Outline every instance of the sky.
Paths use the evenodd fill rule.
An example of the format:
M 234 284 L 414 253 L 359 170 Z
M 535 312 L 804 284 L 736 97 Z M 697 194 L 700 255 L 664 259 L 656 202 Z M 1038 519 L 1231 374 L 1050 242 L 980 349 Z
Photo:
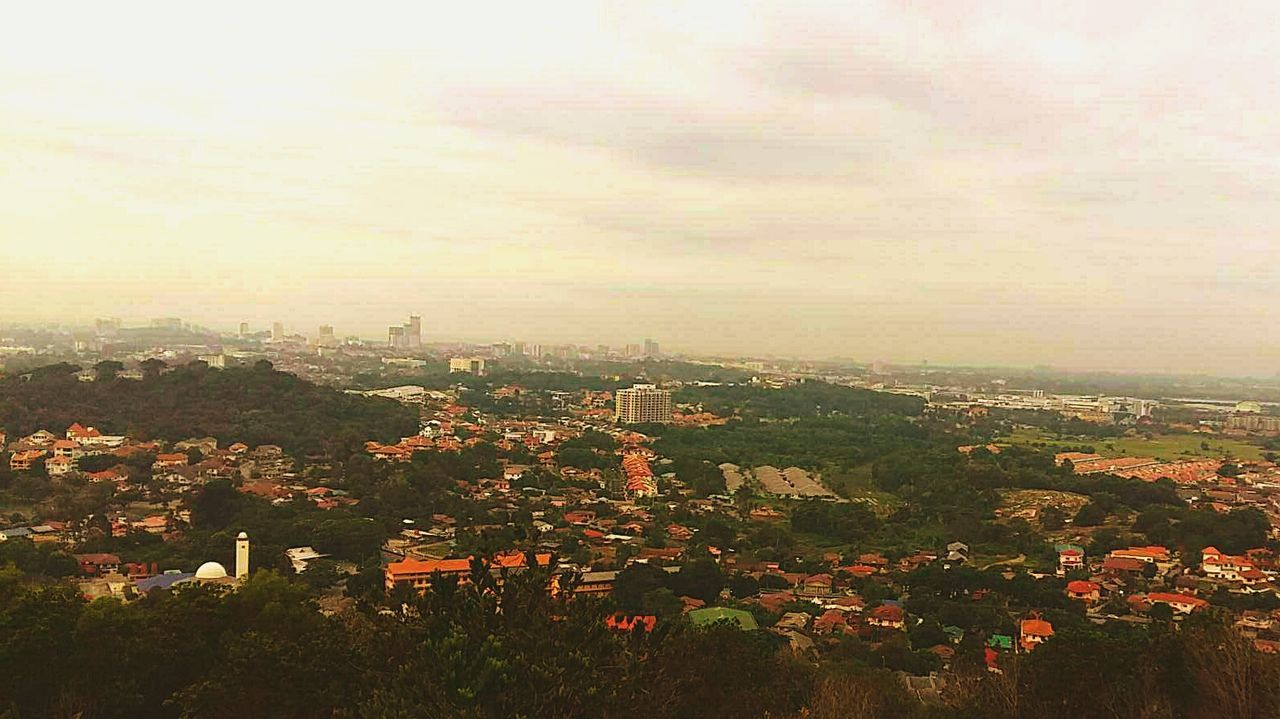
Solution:
M 1272 338 L 1280 297 L 1275 268 L 1280 258 L 1280 55 L 1273 48 L 1280 10 L 1274 3 L 1094 2 L 650 2 L 638 3 L 298 3 L 29 3 L 9 10 L 0 32 L 0 322 L 85 322 L 104 315 L 135 321 L 173 315 L 220 329 L 279 322 L 304 335 L 331 323 L 341 335 L 377 336 L 412 312 L 423 314 L 425 340 L 627 343 L 650 337 L 684 352 L 917 362 L 1271 375 L 1280 369 L 1280 345 Z

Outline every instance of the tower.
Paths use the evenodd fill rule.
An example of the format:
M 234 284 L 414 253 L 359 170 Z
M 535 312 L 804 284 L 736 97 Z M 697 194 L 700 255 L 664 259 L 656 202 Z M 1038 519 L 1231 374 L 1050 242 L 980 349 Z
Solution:
M 408 323 L 406 327 L 407 342 L 409 347 L 416 348 L 421 346 L 421 316 L 415 315 L 410 315 Z
M 236 579 L 245 579 L 249 574 L 249 539 L 247 533 L 243 531 L 238 534 L 236 541 L 236 552 L 235 575 Z

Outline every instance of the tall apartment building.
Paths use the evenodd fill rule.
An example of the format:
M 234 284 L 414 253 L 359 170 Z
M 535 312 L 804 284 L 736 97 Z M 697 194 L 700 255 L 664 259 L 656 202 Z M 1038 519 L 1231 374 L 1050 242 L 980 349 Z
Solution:
M 333 326 L 329 325 L 320 325 L 316 342 L 318 347 L 335 347 L 339 344 L 335 335 Z
M 406 336 L 409 347 L 414 348 L 421 347 L 422 343 L 421 326 L 421 316 L 411 315 L 406 326 Z
M 402 325 L 394 325 L 389 327 L 388 336 L 388 347 L 405 349 L 410 348 L 418 348 L 422 347 L 421 334 L 421 316 L 411 315 L 408 322 Z
M 388 336 L 388 346 L 392 348 L 403 348 L 407 347 L 407 342 L 405 336 L 405 326 L 393 325 L 389 327 Z
M 249 334 L 249 324 L 246 322 L 240 322 L 239 327 L 238 336 L 241 338 L 246 338 Z
M 272 328 L 271 340 L 276 342 L 283 341 L 285 336 L 283 323 L 279 322 L 274 322 Z
M 644 341 L 644 356 L 650 358 L 656 358 L 660 356 L 660 351 L 659 344 L 655 340 L 646 338 Z
M 672 397 L 670 391 L 659 389 L 653 384 L 637 384 L 630 388 L 618 390 L 615 394 L 615 417 L 617 422 L 625 424 L 644 423 L 669 423 L 672 417 Z

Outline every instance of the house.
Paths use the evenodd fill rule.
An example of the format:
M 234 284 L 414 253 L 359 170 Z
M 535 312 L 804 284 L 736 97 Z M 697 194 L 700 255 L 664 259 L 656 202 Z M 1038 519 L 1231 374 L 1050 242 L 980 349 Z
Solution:
M 838 632 L 843 633 L 849 629 L 849 619 L 846 612 L 835 609 L 829 609 L 813 621 L 812 629 L 815 633 L 824 635 Z
M 64 457 L 68 459 L 77 459 L 84 454 L 83 450 L 77 442 L 69 439 L 60 439 L 54 441 L 51 446 L 54 457 Z
M 1131 547 L 1124 549 L 1117 549 L 1110 552 L 1108 556 L 1114 558 L 1125 558 L 1132 559 L 1146 563 L 1165 564 L 1171 561 L 1171 551 L 1163 546 L 1146 546 L 1144 547 Z
M 36 447 L 49 448 L 59 438 L 47 430 L 41 429 L 24 438 L 22 442 Z
M 165 533 L 169 530 L 170 522 L 168 517 L 161 515 L 152 515 L 138 521 L 130 522 L 131 529 L 140 530 L 152 534 L 160 535 Z
M 1166 605 L 1173 609 L 1175 613 L 1184 615 L 1209 606 L 1210 602 L 1195 596 L 1177 593 L 1154 592 L 1146 595 L 1146 602 L 1152 605 L 1159 604 Z
M 61 476 L 70 472 L 73 468 L 73 460 L 67 456 L 55 456 L 50 458 L 46 462 L 46 470 L 51 477 Z
M 688 541 L 693 538 L 694 532 L 690 528 L 677 524 L 673 523 L 666 528 L 667 537 L 677 541 Z
M 121 564 L 119 556 L 108 553 L 89 553 L 74 555 L 82 573 L 88 575 L 101 575 L 119 571 Z
M 821 573 L 806 577 L 802 582 L 800 588 L 800 594 L 823 596 L 831 594 L 833 586 L 833 577 L 829 574 Z
M 310 562 L 319 559 L 328 557 L 329 555 L 320 553 L 310 546 L 287 548 L 285 552 L 286 557 L 289 561 L 294 572 L 298 574 L 305 572 Z
M 619 572 L 615 571 L 594 571 L 592 572 L 583 572 L 574 588 L 574 595 L 596 596 L 605 597 L 611 594 Z
M 384 568 L 384 578 L 385 588 L 389 591 L 398 586 L 409 586 L 419 590 L 425 589 L 436 575 L 464 577 L 471 572 L 472 558 L 428 560 L 420 560 L 410 557 L 398 562 L 391 562 Z M 525 553 L 511 552 L 496 555 L 490 560 L 481 560 L 481 563 L 492 571 L 504 569 L 521 569 L 528 565 Z M 534 559 L 541 567 L 550 563 L 551 553 L 538 553 Z
M 1127 557 L 1116 557 L 1108 556 L 1103 563 L 1102 569 L 1104 573 L 1116 576 L 1140 576 L 1147 564 L 1140 560 Z
M 1072 571 L 1085 569 L 1085 553 L 1081 547 L 1073 545 L 1061 545 L 1058 551 L 1059 564 L 1058 569 L 1058 573 L 1060 576 Z
M 15 452 L 10 455 L 10 468 L 14 471 L 30 471 L 36 462 L 46 455 L 46 451 L 42 449 L 29 449 Z
M 903 630 L 905 626 L 905 614 L 903 608 L 894 604 L 882 604 L 871 611 L 865 620 L 868 626 L 897 630 Z
M 1230 581 L 1239 581 L 1244 573 L 1251 570 L 1257 572 L 1254 562 L 1243 556 L 1225 554 L 1214 547 L 1205 547 L 1202 553 L 1201 569 L 1209 578 Z
M 186 454 L 180 453 L 159 453 L 153 465 L 153 469 L 163 469 L 184 466 L 188 464 L 188 458 Z
M 1076 580 L 1068 583 L 1066 589 L 1067 596 L 1071 599 L 1079 601 L 1083 601 L 1089 604 L 1099 601 L 1101 589 L 1100 585 L 1092 581 Z
M 1037 615 L 1033 615 L 1021 621 L 1019 627 L 1020 632 L 1019 639 L 1019 646 L 1022 651 L 1029 652 L 1055 634 L 1051 624 Z

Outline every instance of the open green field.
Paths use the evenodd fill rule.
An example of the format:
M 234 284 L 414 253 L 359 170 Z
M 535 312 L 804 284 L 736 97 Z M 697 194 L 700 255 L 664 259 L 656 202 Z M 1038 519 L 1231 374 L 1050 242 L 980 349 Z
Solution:
M 1088 445 L 1104 456 L 1147 456 L 1168 461 L 1200 457 L 1211 458 L 1229 457 L 1244 460 L 1261 460 L 1263 450 L 1258 446 L 1242 440 L 1187 434 L 1154 435 L 1150 441 L 1141 435 L 1106 439 L 1096 439 L 1085 437 L 1059 436 L 1033 428 L 1020 428 L 1011 435 L 997 439 L 997 443 L 1004 443 L 1016 445 L 1045 445 L 1050 448 L 1067 448 Z

